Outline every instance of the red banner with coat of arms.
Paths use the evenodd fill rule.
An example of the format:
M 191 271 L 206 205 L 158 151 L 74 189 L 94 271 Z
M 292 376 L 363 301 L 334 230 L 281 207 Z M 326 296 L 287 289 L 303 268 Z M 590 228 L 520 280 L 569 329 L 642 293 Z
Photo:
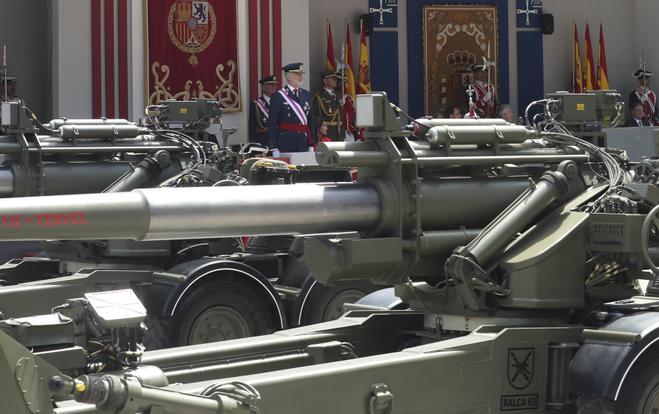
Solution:
M 237 0 L 209 0 L 205 1 L 185 0 L 146 0 L 148 63 L 147 71 L 148 93 L 148 103 L 153 104 L 167 99 L 188 100 L 196 98 L 218 100 L 225 110 L 241 111 L 238 68 Z

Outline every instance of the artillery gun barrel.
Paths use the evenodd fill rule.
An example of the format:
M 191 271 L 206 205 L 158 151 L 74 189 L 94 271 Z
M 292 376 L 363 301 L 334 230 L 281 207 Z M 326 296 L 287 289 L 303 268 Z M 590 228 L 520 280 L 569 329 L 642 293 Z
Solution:
M 122 239 L 146 240 L 240 236 L 247 234 L 272 234 L 315 233 L 346 230 L 367 230 L 375 227 L 380 217 L 380 198 L 376 189 L 369 185 L 288 185 L 281 186 L 210 187 L 143 189 L 128 192 L 82 195 L 17 198 L 3 200 L 0 207 L 1 227 L 1 238 L 7 240 L 27 240 L 60 239 L 71 240 Z
M 41 240 L 48 239 L 71 240 L 121 239 L 147 240 L 222 237 L 348 231 L 374 232 L 383 227 L 393 226 L 403 213 L 403 220 L 411 220 L 388 186 L 375 183 L 359 184 L 302 184 L 279 186 L 206 187 L 141 189 L 130 192 L 17 198 L 5 199 L 0 202 L 0 240 Z M 525 177 L 502 177 L 494 179 L 482 178 L 432 180 L 422 184 L 421 211 L 423 227 L 428 231 L 454 229 L 461 225 L 476 228 L 482 226 L 526 189 L 528 183 Z

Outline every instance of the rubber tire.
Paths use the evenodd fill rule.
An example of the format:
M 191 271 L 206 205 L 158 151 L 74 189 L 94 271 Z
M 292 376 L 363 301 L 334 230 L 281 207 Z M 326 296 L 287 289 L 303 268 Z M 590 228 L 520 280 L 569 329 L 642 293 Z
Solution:
M 307 300 L 309 302 L 307 306 L 311 306 L 302 319 L 303 324 L 310 324 L 324 322 L 331 319 L 325 317 L 328 307 L 335 298 L 342 293 L 348 290 L 357 290 L 363 292 L 362 297 L 380 288 L 365 280 L 340 282 L 333 286 L 324 286 L 317 283 L 313 288 L 313 290 Z
M 635 362 L 634 366 L 626 378 L 615 406 L 615 414 L 642 414 L 645 405 L 652 392 L 659 392 L 659 351 L 656 346 L 649 349 Z
M 250 289 L 249 285 L 232 280 L 220 280 L 201 285 L 194 291 L 185 297 L 179 309 L 174 316 L 174 320 L 172 333 L 174 343 L 178 346 L 190 345 L 190 331 L 198 317 L 209 308 L 221 305 L 232 309 L 242 316 L 249 331 L 248 336 L 254 336 L 268 334 L 278 329 L 273 317 L 262 302 L 262 298 Z

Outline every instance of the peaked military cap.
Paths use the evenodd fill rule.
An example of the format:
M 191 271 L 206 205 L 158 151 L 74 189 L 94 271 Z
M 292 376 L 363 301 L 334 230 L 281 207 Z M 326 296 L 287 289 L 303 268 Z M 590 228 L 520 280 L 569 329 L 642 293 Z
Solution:
M 339 78 L 339 76 L 335 71 L 331 71 L 327 70 L 320 73 L 321 80 L 322 80 L 333 77 L 338 78 Z
M 305 71 L 303 68 L 303 63 L 290 63 L 292 64 L 285 65 L 282 69 L 285 73 L 290 73 L 288 72 L 295 73 L 305 73 Z
M 263 85 L 266 84 L 275 84 L 277 83 L 277 79 L 275 75 L 270 75 L 259 80 L 259 84 Z
M 654 73 L 647 70 L 643 68 L 638 68 L 633 74 L 634 78 L 650 77 L 654 76 Z

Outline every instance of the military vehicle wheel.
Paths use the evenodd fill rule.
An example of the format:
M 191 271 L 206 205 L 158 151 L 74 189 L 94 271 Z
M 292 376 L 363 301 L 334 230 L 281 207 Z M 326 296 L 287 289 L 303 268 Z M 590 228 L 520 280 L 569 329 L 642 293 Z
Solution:
M 353 281 L 349 282 L 340 282 L 333 286 L 324 286 L 316 282 L 309 290 L 307 294 L 302 299 L 308 303 L 303 304 L 303 312 L 301 323 L 308 324 L 323 322 L 333 320 L 339 318 L 343 313 L 343 305 L 346 303 L 353 303 L 377 289 L 374 285 L 367 281 Z
M 635 176 L 640 182 L 645 183 L 649 182 L 652 178 L 655 172 L 655 169 L 652 163 L 646 160 L 647 161 L 642 161 L 636 166 L 633 169 Z
M 635 362 L 634 367 L 627 375 L 616 404 L 615 414 L 654 414 L 659 413 L 659 356 L 656 349 L 649 349 Z
M 655 274 L 659 275 L 659 266 L 653 262 L 649 252 L 650 244 L 650 238 L 654 235 L 656 236 L 655 232 L 659 232 L 659 205 L 653 208 L 647 215 L 643 221 L 641 233 L 641 252 L 648 266 Z
M 177 346 L 196 344 L 235 339 L 251 336 L 267 334 L 277 329 L 272 323 L 272 318 L 267 309 L 261 302 L 261 298 L 249 289 L 246 285 L 228 280 L 224 280 L 206 284 L 185 298 L 179 310 L 174 325 L 174 339 Z

